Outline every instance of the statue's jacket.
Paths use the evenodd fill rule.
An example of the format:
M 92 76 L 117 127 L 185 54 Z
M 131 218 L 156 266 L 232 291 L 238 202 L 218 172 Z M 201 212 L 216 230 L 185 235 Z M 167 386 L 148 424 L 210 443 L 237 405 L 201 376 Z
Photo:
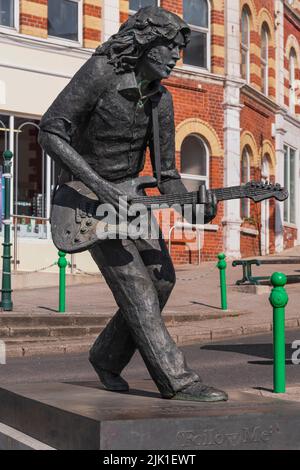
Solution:
M 175 165 L 175 133 L 173 103 L 171 94 L 159 81 L 151 83 L 145 96 L 141 96 L 134 72 L 116 74 L 113 65 L 109 64 L 106 56 L 93 55 L 79 70 L 59 95 L 44 115 L 40 124 L 41 130 L 58 136 L 72 146 L 101 177 L 111 181 L 138 175 L 144 168 L 146 148 L 150 147 L 150 154 L 153 162 L 153 140 L 151 106 L 151 100 L 158 106 L 162 180 L 172 180 L 180 178 Z

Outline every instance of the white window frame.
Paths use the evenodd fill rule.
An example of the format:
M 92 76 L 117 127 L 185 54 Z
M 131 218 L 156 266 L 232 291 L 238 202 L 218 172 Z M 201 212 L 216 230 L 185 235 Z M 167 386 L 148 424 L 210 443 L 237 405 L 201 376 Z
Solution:
M 241 184 L 243 185 L 249 182 L 250 180 L 250 155 L 249 151 L 247 147 L 244 147 L 242 154 L 242 158 L 241 165 L 243 169 L 243 160 L 246 155 L 247 161 L 247 171 L 246 180 L 248 181 L 242 181 L 241 177 Z M 248 199 L 243 199 L 243 204 L 245 204 L 245 214 L 242 213 L 242 206 L 241 209 L 241 219 L 245 219 L 250 217 L 250 200 Z M 242 172 L 241 171 L 241 176 L 242 176 Z
M 20 18 L 19 11 L 19 0 L 13 0 L 14 2 L 14 25 L 10 27 L 6 26 L 0 24 L 0 32 L 12 34 L 13 33 L 18 33 L 19 31 L 19 16 Z
M 206 164 L 207 174 L 206 176 L 202 175 L 196 175 L 192 174 L 180 173 L 181 177 L 184 179 L 186 179 L 194 181 L 205 181 L 206 186 L 207 190 L 209 188 L 210 174 L 209 161 L 210 163 L 210 156 L 208 147 L 205 141 L 200 134 L 195 133 L 191 133 L 187 135 L 186 134 L 185 138 L 192 136 L 193 136 L 199 139 L 203 144 L 205 149 L 206 155 Z
M 242 27 L 243 23 L 243 19 L 241 19 L 241 70 L 241 74 L 242 78 L 246 80 L 247 83 L 250 83 L 250 48 L 251 44 L 250 43 L 251 39 L 250 32 L 250 25 L 251 25 L 250 21 L 250 17 L 248 12 L 246 8 L 243 8 L 242 15 L 242 16 L 245 15 L 247 19 L 248 27 L 248 31 L 247 44 L 243 44 L 243 32 Z M 246 57 L 246 77 L 242 77 L 242 59 L 244 53 Z
M 284 224 L 289 225 L 296 226 L 297 216 L 297 172 L 297 164 L 298 154 L 297 149 L 288 144 L 284 144 L 284 159 L 286 158 L 285 149 L 289 150 L 288 151 L 287 156 L 288 154 L 288 173 L 287 177 L 288 183 L 286 188 L 289 192 L 290 188 L 290 183 L 291 179 L 290 174 L 290 152 L 292 149 L 295 153 L 294 174 L 295 194 L 294 196 L 295 198 L 294 204 L 295 210 L 295 216 L 294 214 L 295 221 L 291 223 L 291 200 L 290 196 L 285 202 L 284 200 L 284 209 L 283 214 Z M 288 220 L 285 219 L 285 210 L 286 206 L 288 209 Z M 284 172 L 284 181 L 286 176 Z M 284 163 L 284 169 L 285 167 L 285 161 Z
M 129 15 L 131 15 L 135 14 L 138 10 L 130 10 L 129 8 Z M 161 1 L 159 0 L 157 0 L 157 6 L 160 7 L 160 5 Z
M 207 62 L 206 67 L 201 67 L 193 65 L 185 64 L 183 60 L 182 59 L 183 64 L 183 68 L 187 70 L 199 72 L 200 71 L 211 72 L 211 4 L 210 0 L 206 0 L 208 7 L 208 28 L 199 27 L 189 23 L 189 27 L 190 27 L 192 31 L 201 32 L 206 33 L 207 41 Z
M 295 114 L 296 98 L 295 90 L 295 86 L 296 74 L 295 75 L 296 67 L 296 58 L 297 60 L 296 52 L 294 48 L 292 48 L 290 52 L 289 61 L 289 109 L 292 114 Z
M 262 55 L 262 49 L 261 52 L 261 61 L 262 77 L 263 81 L 262 86 L 262 93 L 266 96 L 270 95 L 269 94 L 269 28 L 268 26 L 265 22 L 262 26 L 261 34 L 261 38 L 262 40 L 262 35 L 265 34 L 266 40 L 266 46 L 267 56 L 265 59 Z
M 76 41 L 59 38 L 60 37 L 48 35 L 48 40 L 49 42 L 73 47 L 77 45 L 82 47 L 83 43 L 83 0 L 68 0 L 78 4 L 78 40 Z

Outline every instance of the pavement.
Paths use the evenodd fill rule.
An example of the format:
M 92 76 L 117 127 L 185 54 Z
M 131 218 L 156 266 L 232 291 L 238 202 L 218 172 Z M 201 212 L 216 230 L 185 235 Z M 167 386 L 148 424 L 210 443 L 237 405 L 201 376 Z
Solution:
M 241 267 L 232 267 L 229 261 L 227 270 L 228 300 L 228 311 L 222 311 L 220 305 L 219 271 L 216 266 L 216 262 L 207 262 L 197 266 L 178 266 L 176 270 L 177 274 L 177 283 L 174 290 L 164 311 L 164 316 L 170 316 L 174 319 L 168 322 L 168 327 L 173 337 L 178 344 L 192 344 L 199 341 L 205 341 L 271 332 L 272 328 L 272 308 L 269 302 L 267 292 L 260 295 L 256 295 L 238 291 L 235 285 L 236 281 L 242 277 Z M 101 275 L 96 275 L 100 281 L 95 283 L 93 278 L 93 283 L 67 287 L 66 298 L 67 313 L 112 316 L 117 309 L 116 302 Z M 18 290 L 13 293 L 14 312 L 21 315 L 47 315 L 52 316 L 57 314 L 58 304 L 58 288 L 47 288 Z M 300 328 L 299 296 L 300 288 L 300 283 L 285 286 L 289 296 L 289 302 L 286 308 L 286 328 Z M 295 265 L 277 265 L 273 266 L 265 265 L 253 268 L 253 275 L 270 275 L 277 270 L 288 274 L 300 274 L 300 266 Z M 300 257 L 300 246 L 279 254 L 275 258 Z M 176 322 L 177 317 L 180 321 Z

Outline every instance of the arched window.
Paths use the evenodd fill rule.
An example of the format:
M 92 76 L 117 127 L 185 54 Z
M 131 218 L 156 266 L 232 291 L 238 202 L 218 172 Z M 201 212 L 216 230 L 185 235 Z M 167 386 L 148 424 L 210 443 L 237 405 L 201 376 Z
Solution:
M 289 86 L 290 90 L 289 97 L 289 105 L 291 113 L 294 114 L 295 112 L 295 107 L 296 99 L 295 88 L 296 68 L 296 59 L 297 61 L 296 53 L 294 48 L 292 48 L 290 52 L 289 61 Z
M 241 184 L 243 185 L 249 182 L 250 178 L 250 149 L 247 147 L 245 147 L 242 154 L 241 167 Z M 248 199 L 241 199 L 241 217 L 242 219 L 251 217 L 250 216 L 250 200 Z
M 264 23 L 262 27 L 261 36 L 261 75 L 262 91 L 267 97 L 268 95 L 269 81 L 269 29 L 266 23 Z
M 133 13 L 134 13 L 140 9 L 141 8 L 148 6 L 159 6 L 159 0 L 129 0 L 129 11 Z
M 209 69 L 210 59 L 210 4 L 208 0 L 183 0 L 183 19 L 188 23 L 192 30 L 190 42 L 187 47 L 183 52 L 183 63 L 190 66 L 200 67 L 205 69 Z
M 181 176 L 184 184 L 189 191 L 194 191 L 198 190 L 199 186 L 204 183 L 205 183 L 208 188 L 209 182 L 209 152 L 206 144 L 200 136 L 196 134 L 189 134 L 184 140 L 181 147 Z
M 250 19 L 248 11 L 245 7 L 242 12 L 241 23 L 241 77 L 249 83 L 250 81 Z
M 263 157 L 261 173 L 262 180 L 267 181 L 269 181 L 270 177 L 270 164 L 269 162 L 270 158 L 268 154 L 267 154 Z

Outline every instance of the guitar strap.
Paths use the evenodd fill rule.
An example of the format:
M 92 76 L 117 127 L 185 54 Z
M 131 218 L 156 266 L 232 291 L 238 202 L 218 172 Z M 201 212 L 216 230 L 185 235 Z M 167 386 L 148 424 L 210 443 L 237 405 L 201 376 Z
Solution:
M 158 108 L 158 101 L 153 99 L 151 99 L 152 114 L 153 136 L 154 159 L 155 165 L 156 176 L 158 184 L 161 182 L 161 161 L 160 146 L 159 131 Z

